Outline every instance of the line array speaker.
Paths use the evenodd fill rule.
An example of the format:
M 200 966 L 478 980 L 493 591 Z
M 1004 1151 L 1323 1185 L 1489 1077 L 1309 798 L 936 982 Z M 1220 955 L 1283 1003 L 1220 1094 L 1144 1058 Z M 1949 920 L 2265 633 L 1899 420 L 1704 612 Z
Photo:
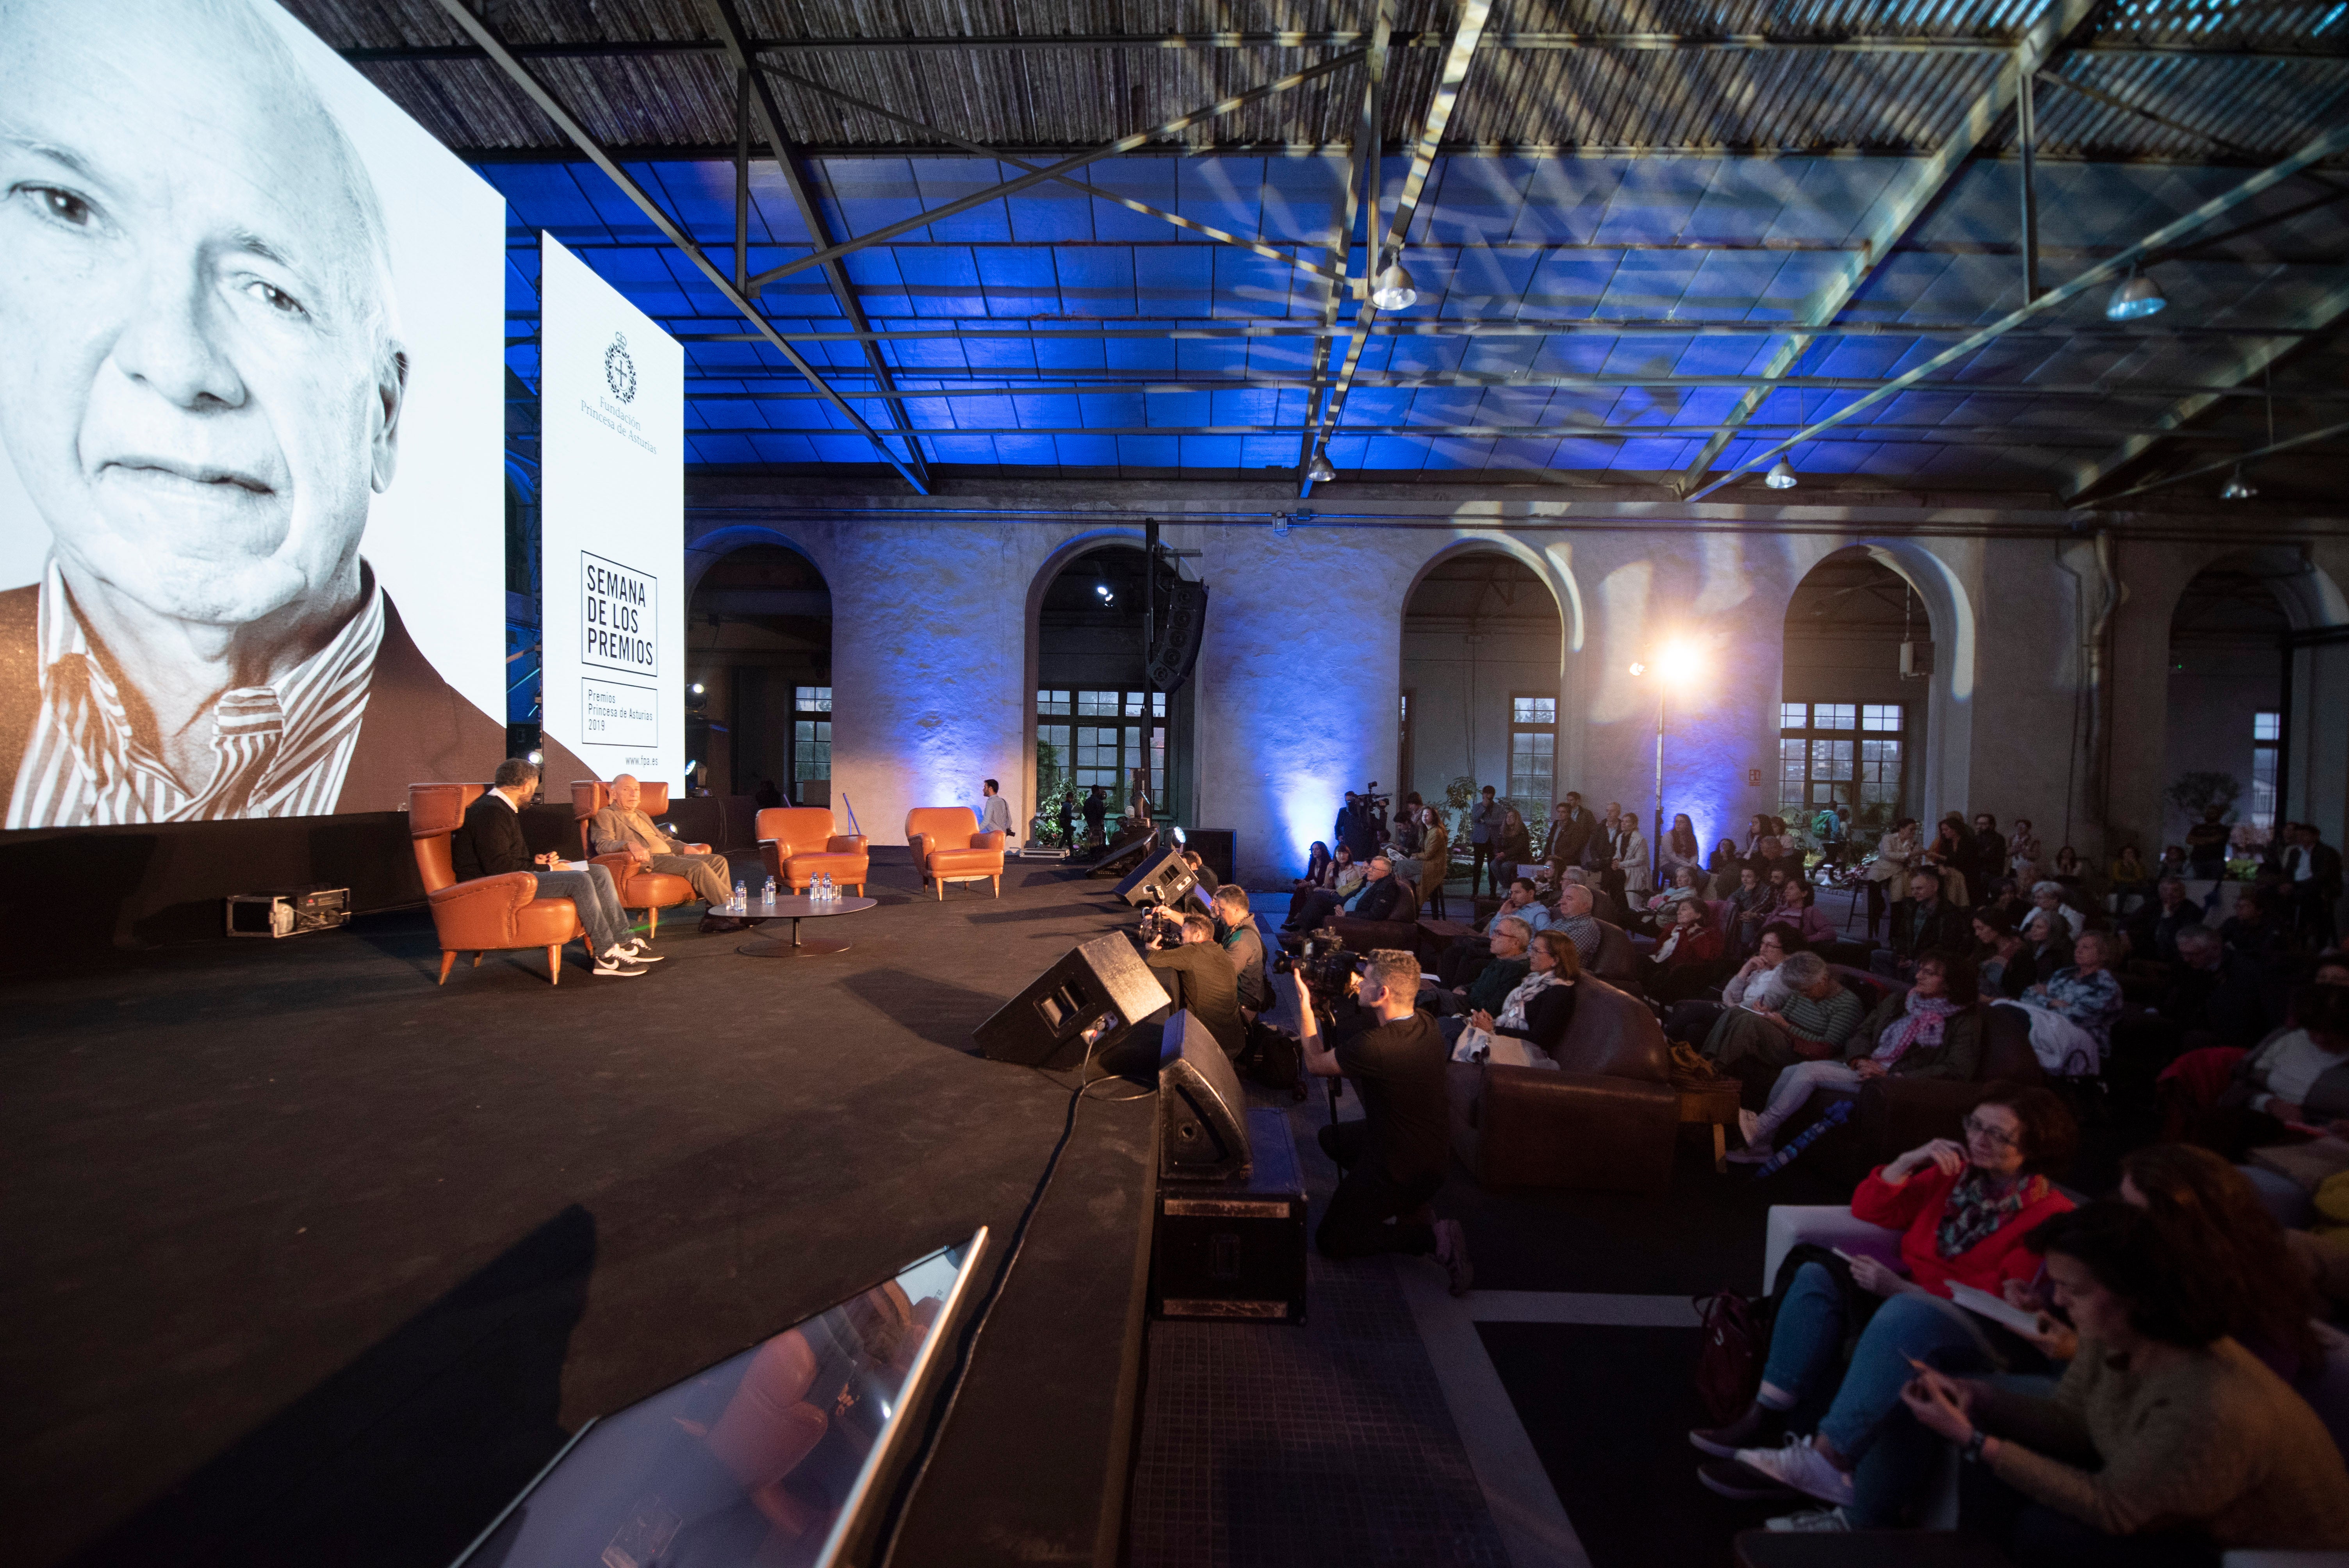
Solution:
M 1147 661 L 1148 678 L 1154 690 L 1171 693 L 1182 686 L 1193 670 L 1201 647 L 1207 595 L 1206 584 L 1178 579 L 1168 585 L 1166 601 L 1159 614 L 1156 640 Z

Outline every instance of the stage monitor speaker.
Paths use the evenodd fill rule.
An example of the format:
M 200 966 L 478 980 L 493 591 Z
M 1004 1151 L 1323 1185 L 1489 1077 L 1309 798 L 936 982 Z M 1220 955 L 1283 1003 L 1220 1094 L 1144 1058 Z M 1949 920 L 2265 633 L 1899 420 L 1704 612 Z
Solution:
M 1208 588 L 1204 583 L 1177 579 L 1168 586 L 1164 603 L 1158 613 L 1157 636 L 1147 661 L 1148 678 L 1154 690 L 1170 693 L 1180 687 L 1193 670 L 1202 644 Z
M 1145 858 L 1157 841 L 1156 829 L 1153 826 L 1131 828 L 1105 848 L 1089 868 L 1087 874 L 1089 878 L 1103 878 L 1121 875 Z
M 1118 884 L 1115 892 L 1133 907 L 1178 903 L 1197 881 L 1184 859 L 1182 849 L 1171 845 L 1148 859 Z
M 1061 1070 L 1080 1066 L 1090 1052 L 1104 1049 L 1123 1037 L 1138 1020 L 1171 1005 L 1171 998 L 1125 935 L 1112 933 L 1081 944 L 974 1031 L 974 1038 L 988 1058 Z
M 1247 1177 L 1252 1168 L 1247 1100 L 1231 1063 L 1216 1038 L 1195 1016 L 1185 1010 L 1173 1016 L 1164 1031 L 1159 1075 L 1159 1161 L 1161 1180 L 1222 1181 Z

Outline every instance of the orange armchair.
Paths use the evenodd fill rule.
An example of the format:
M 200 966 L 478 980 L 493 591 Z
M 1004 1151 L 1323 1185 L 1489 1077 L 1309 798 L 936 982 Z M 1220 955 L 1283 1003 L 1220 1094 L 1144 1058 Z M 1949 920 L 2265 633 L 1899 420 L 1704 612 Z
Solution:
M 657 937 L 659 909 L 688 903 L 698 897 L 689 882 L 683 878 L 642 868 L 626 853 L 595 855 L 589 825 L 595 813 L 612 802 L 610 787 L 601 781 L 574 781 L 571 794 L 583 849 L 583 856 L 610 871 L 623 908 L 643 908 L 647 913 L 647 940 Z M 650 817 L 668 810 L 668 791 L 666 783 L 641 782 L 640 808 Z M 708 853 L 708 844 L 687 844 L 687 852 Z
M 830 874 L 836 887 L 854 888 L 854 896 L 863 897 L 869 871 L 869 841 L 865 836 L 835 834 L 833 815 L 827 808 L 765 808 L 757 813 L 755 830 L 767 873 L 794 892 L 805 891 L 820 874 Z
M 480 784 L 411 784 L 409 816 L 413 848 L 441 949 L 439 984 L 444 984 L 460 952 L 472 951 L 476 968 L 484 951 L 544 947 L 548 957 L 550 984 L 559 984 L 562 945 L 573 939 L 585 937 L 570 898 L 539 898 L 534 876 L 517 871 L 459 882 L 454 876 L 450 841 L 467 810 L 487 789 Z
M 997 898 L 1005 862 L 1005 835 L 999 832 L 978 832 L 976 812 L 967 807 L 914 809 L 907 813 L 905 833 L 925 885 L 936 884 L 936 896 L 942 902 L 944 884 L 951 881 L 989 880 Z

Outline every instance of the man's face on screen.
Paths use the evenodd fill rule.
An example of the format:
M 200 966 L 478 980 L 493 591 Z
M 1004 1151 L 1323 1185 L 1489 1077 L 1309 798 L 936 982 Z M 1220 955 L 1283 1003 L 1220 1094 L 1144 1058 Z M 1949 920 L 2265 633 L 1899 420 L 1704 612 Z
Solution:
M 0 437 L 67 563 L 160 616 L 223 625 L 255 621 L 350 580 L 372 490 L 389 484 L 402 378 L 379 232 L 355 157 L 281 45 L 234 0 L 0 0 L 0 333 L 9 361 L 0 371 Z

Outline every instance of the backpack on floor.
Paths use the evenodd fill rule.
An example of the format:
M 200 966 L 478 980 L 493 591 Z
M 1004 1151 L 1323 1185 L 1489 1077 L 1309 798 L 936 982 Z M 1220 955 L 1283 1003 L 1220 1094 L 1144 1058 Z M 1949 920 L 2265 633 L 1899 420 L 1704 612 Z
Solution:
M 1703 1336 L 1695 1375 L 1696 1388 L 1714 1423 L 1722 1425 L 1735 1419 L 1748 1408 L 1758 1389 L 1769 1334 L 1761 1319 L 1760 1305 L 1734 1291 L 1724 1291 L 1694 1299 Z
M 1288 1092 L 1295 1102 L 1306 1099 L 1301 1043 L 1297 1035 L 1258 1018 L 1249 1026 L 1241 1057 L 1237 1064 L 1243 1078 L 1271 1088 Z

